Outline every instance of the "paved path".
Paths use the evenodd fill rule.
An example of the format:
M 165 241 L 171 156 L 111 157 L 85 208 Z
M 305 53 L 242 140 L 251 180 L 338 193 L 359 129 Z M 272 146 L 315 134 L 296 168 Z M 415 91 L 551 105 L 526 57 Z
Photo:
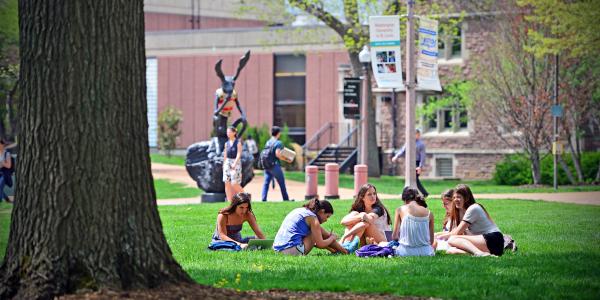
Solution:
M 475 194 L 475 199 L 524 199 L 583 204 L 600 205 L 600 192 L 566 192 L 564 193 L 522 193 L 500 194 Z M 152 163 L 152 171 L 155 179 L 167 179 L 171 181 L 187 184 L 187 186 L 196 188 L 196 184 L 187 173 L 185 167 L 181 166 Z M 252 195 L 255 200 L 260 199 L 264 179 L 261 172 L 255 171 L 255 178 L 243 189 Z M 286 180 L 286 184 L 290 198 L 299 201 L 304 200 L 305 190 L 305 184 L 301 182 Z M 200 203 L 199 196 L 195 198 L 171 199 L 162 199 L 158 201 L 159 205 L 193 204 Z M 282 201 L 280 191 L 277 183 L 274 190 L 270 185 L 268 197 L 268 201 Z M 352 199 L 354 194 L 353 189 L 339 188 L 340 199 Z M 399 199 L 399 195 L 385 194 L 379 194 L 380 199 Z M 324 196 L 324 186 L 319 186 L 318 191 L 319 195 Z

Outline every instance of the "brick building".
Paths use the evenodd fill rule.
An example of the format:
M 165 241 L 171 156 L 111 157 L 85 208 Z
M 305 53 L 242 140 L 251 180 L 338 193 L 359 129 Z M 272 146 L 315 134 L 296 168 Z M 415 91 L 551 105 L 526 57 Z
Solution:
M 223 58 L 223 72 L 232 76 L 240 58 L 246 50 L 252 50 L 252 57 L 236 82 L 236 90 L 251 125 L 287 125 L 294 140 L 301 144 L 318 140 L 322 144 L 337 143 L 351 132 L 356 125 L 355 121 L 344 119 L 341 104 L 342 80 L 350 71 L 348 56 L 340 40 L 332 30 L 316 25 L 305 26 L 318 33 L 305 34 L 295 26 L 269 26 L 250 16 L 239 17 L 236 13 L 235 1 L 187 1 L 145 0 L 146 48 L 148 60 L 148 98 L 151 147 L 156 147 L 156 115 L 168 104 L 182 109 L 184 115 L 183 132 L 178 146 L 184 148 L 195 142 L 208 139 L 212 128 L 212 112 L 214 108 L 214 92 L 220 83 L 214 71 L 214 63 Z M 428 163 L 424 176 L 434 178 L 454 178 L 473 179 L 490 178 L 494 170 L 495 163 L 511 150 L 503 144 L 477 115 L 477 111 L 459 112 L 441 109 L 433 120 L 420 120 L 416 127 L 422 128 L 422 138 L 427 146 Z M 452 80 L 469 78 L 471 71 L 470 59 L 485 50 L 483 46 L 487 33 L 478 16 L 474 14 L 466 16 L 456 36 L 450 37 L 441 44 L 439 65 L 443 85 Z M 403 165 L 391 166 L 388 157 L 394 147 L 399 148 L 404 142 L 404 93 L 398 91 L 396 99 L 396 129 L 393 128 L 394 111 L 391 90 L 375 88 L 374 93 L 377 100 L 377 133 L 382 155 L 382 173 L 387 174 L 403 174 Z M 418 104 L 435 95 L 420 92 L 416 95 Z

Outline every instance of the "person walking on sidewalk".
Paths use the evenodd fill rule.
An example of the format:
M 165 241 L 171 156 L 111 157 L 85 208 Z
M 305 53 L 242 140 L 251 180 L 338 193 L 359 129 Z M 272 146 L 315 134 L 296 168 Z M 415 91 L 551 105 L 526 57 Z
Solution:
M 416 144 L 416 179 L 417 187 L 420 192 L 425 199 L 428 195 L 427 191 L 419 180 L 419 176 L 422 172 L 424 168 L 425 164 L 426 156 L 426 149 L 425 145 L 421 139 L 420 141 L 420 131 L 421 130 L 417 129 L 415 135 L 416 141 L 415 146 Z M 405 155 L 406 149 L 406 144 L 393 156 L 392 161 L 397 162 L 399 158 Z
M 268 140 L 265 145 L 265 148 L 270 148 L 274 157 L 274 165 L 269 169 L 264 169 L 264 181 L 262 191 L 262 201 L 266 201 L 269 187 L 269 183 L 274 179 L 276 180 L 281 190 L 283 201 L 288 201 L 289 199 L 287 192 L 284 175 L 281 166 L 280 160 L 291 162 L 284 157 L 281 152 L 284 147 L 283 143 L 279 140 L 281 133 L 281 128 L 277 126 L 273 126 L 271 130 L 271 139 Z

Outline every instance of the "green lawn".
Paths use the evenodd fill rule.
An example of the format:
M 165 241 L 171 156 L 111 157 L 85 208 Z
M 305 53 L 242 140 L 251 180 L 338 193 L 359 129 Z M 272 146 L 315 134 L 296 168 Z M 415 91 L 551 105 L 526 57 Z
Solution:
M 164 206 L 159 208 L 167 239 L 177 260 L 194 279 L 203 284 L 245 290 L 260 290 L 275 289 L 370 292 L 381 292 L 395 294 L 467 299 L 491 298 L 546 299 L 568 298 L 597 299 L 600 292 L 600 207 L 569 204 L 511 200 L 483 200 L 482 202 L 503 231 L 512 235 L 520 248 L 516 254 L 509 253 L 499 258 L 478 258 L 463 256 L 440 255 L 422 258 L 377 258 L 363 259 L 352 256 L 333 256 L 321 251 L 314 251 L 305 257 L 285 257 L 270 251 L 242 252 L 238 253 L 214 252 L 205 250 L 215 226 L 216 212 L 224 203 L 186 206 Z M 302 203 L 259 203 L 252 203 L 259 222 L 267 236 L 273 237 L 286 213 Z M 338 223 L 351 204 L 347 201 L 333 201 L 336 212 L 325 227 L 339 233 L 343 230 Z M 0 204 L 0 250 L 6 247 L 9 205 Z M 436 218 L 436 228 L 440 226 L 442 208 L 439 200 L 429 200 Z M 401 204 L 398 200 L 383 201 L 391 211 Z M 250 234 L 249 228 L 244 228 L 244 234 Z
M 198 197 L 203 191 L 198 188 L 194 188 L 188 187 L 182 183 L 174 182 L 164 179 L 155 179 L 154 183 L 157 196 L 157 199 L 164 199 L 187 198 Z
M 158 154 L 150 154 L 151 160 L 153 162 L 167 164 L 183 166 L 185 165 L 185 157 L 183 156 L 171 155 L 173 156 L 167 157 L 166 155 Z
M 467 183 L 475 193 L 527 193 L 550 192 L 554 192 L 553 187 L 537 187 L 535 188 L 503 185 L 496 185 L 493 181 L 489 180 L 464 181 L 458 180 L 433 180 L 425 179 L 421 181 L 431 196 L 439 197 L 444 190 L 455 187 L 458 183 Z M 369 182 L 375 185 L 379 193 L 394 194 L 401 194 L 404 184 L 404 179 L 399 177 L 389 176 L 382 176 L 379 178 L 369 178 Z M 584 186 L 559 186 L 558 192 L 593 191 L 600 191 L 600 185 L 588 185 Z M 354 188 L 354 179 L 353 175 L 345 174 L 340 174 L 340 187 L 349 188 Z M 305 173 L 297 171 L 285 171 L 286 180 L 305 181 Z M 319 175 L 319 184 L 324 184 L 324 175 L 322 171 Z

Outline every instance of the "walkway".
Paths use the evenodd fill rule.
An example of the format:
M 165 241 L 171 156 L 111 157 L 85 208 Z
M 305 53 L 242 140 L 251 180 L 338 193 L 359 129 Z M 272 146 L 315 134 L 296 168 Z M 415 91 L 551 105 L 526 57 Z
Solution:
M 475 199 L 523 199 L 582 204 L 600 205 L 600 192 L 566 192 L 564 193 L 521 193 L 499 194 L 475 194 Z M 176 182 L 183 183 L 190 187 L 197 188 L 196 183 L 187 173 L 185 167 L 181 166 L 152 163 L 152 171 L 155 179 L 166 179 Z M 286 184 L 290 198 L 299 201 L 304 200 L 305 190 L 305 184 L 301 182 L 287 180 Z M 243 189 L 250 193 L 256 200 L 260 198 L 264 178 L 260 172 L 256 171 L 254 179 Z M 158 205 L 195 204 L 200 203 L 199 197 L 195 198 L 173 199 L 162 199 L 158 201 Z M 268 201 L 282 201 L 278 185 L 276 184 L 275 189 L 271 186 L 269 192 Z M 352 199 L 354 194 L 353 189 L 339 188 L 340 199 Z M 382 199 L 400 199 L 399 195 L 383 194 L 377 194 Z M 319 195 L 324 196 L 324 186 L 319 186 L 318 191 Z

